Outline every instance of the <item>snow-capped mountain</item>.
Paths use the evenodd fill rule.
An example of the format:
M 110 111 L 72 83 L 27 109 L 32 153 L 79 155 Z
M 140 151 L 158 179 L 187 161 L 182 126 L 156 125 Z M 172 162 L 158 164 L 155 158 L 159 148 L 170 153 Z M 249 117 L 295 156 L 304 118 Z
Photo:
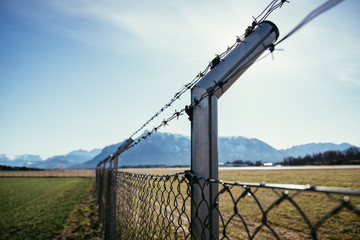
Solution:
M 219 154 L 219 162 L 222 162 L 238 160 L 250 161 L 254 162 L 257 161 L 268 162 L 272 162 L 272 163 L 281 161 L 283 158 L 282 154 L 277 151 L 276 149 L 265 143 L 257 139 L 250 139 L 243 137 L 220 137 L 218 142 Z
M 251 139 L 237 136 L 239 137 L 219 137 L 218 143 L 219 151 L 219 163 L 231 162 L 237 160 L 256 162 L 256 161 L 269 162 L 280 162 L 285 157 L 291 156 L 295 157 L 332 150 L 341 151 L 355 146 L 346 143 L 342 144 L 322 143 L 313 143 L 297 146 L 283 150 L 277 150 L 265 143 L 257 139 Z M 162 133 L 157 132 L 119 156 L 119 166 L 160 165 L 174 166 L 179 165 L 190 165 L 191 154 L 190 137 L 178 134 Z M 0 164 L 11 166 L 23 166 L 49 169 L 50 168 L 95 168 L 97 164 L 111 154 L 115 153 L 122 142 L 105 147 L 102 149 L 96 149 L 89 151 L 77 150 L 64 155 L 51 157 L 43 161 L 38 155 L 24 155 L 12 157 L 4 154 L 0 155 Z
M 29 166 L 33 163 L 35 162 L 42 161 L 41 157 L 38 155 L 27 154 L 15 156 L 8 155 L 4 154 L 0 154 L 0 163 L 1 165 L 12 166 Z
M 190 137 L 177 134 L 163 133 L 158 133 L 153 134 L 144 141 L 120 155 L 119 160 L 119 166 L 157 165 L 165 165 L 169 166 L 182 165 L 190 165 L 191 152 L 190 141 Z M 238 160 L 252 161 L 275 162 L 281 161 L 283 157 L 278 151 L 269 145 L 257 139 L 249 139 L 242 137 L 219 137 L 219 162 L 222 162 Z M 77 168 L 95 168 L 97 163 L 104 159 L 111 154 L 115 152 L 121 143 L 118 143 L 104 148 L 102 152 L 92 160 L 74 167 Z
M 101 150 L 101 152 L 95 156 L 95 157 L 90 160 L 89 161 L 78 164 L 75 164 L 70 167 L 72 168 L 79 169 L 96 168 L 96 165 L 101 161 L 107 157 L 111 154 L 113 154 L 117 150 L 121 143 L 116 143 L 118 144 L 115 144 L 107 146 Z
M 190 165 L 191 152 L 190 141 L 190 137 L 177 134 L 163 133 L 154 133 L 144 141 L 120 155 L 119 162 L 119 166 L 157 165 L 165 165 L 169 166 L 182 165 Z M 237 160 L 249 161 L 254 162 L 258 161 L 275 163 L 281 161 L 290 154 L 311 154 L 317 152 L 322 152 L 330 150 L 344 150 L 353 146 L 349 144 L 307 144 L 307 149 L 301 146 L 283 150 L 277 150 L 269 145 L 257 139 L 251 139 L 243 137 L 219 137 L 218 143 L 219 151 L 219 163 L 231 162 Z M 75 167 L 79 168 L 95 168 L 98 162 L 99 162 L 115 152 L 121 143 L 119 143 L 105 147 L 101 153 L 93 159 Z
M 139 143 L 139 144 L 120 155 L 119 160 L 119 166 L 127 166 L 150 165 L 166 165 L 170 166 L 179 165 L 190 165 L 190 138 L 179 134 L 161 133 L 155 133 L 145 140 Z M 97 163 L 101 161 L 117 150 L 121 143 L 116 143 L 118 144 L 111 145 L 104 148 L 101 153 L 88 162 L 78 165 L 72 167 L 76 168 L 96 168 Z

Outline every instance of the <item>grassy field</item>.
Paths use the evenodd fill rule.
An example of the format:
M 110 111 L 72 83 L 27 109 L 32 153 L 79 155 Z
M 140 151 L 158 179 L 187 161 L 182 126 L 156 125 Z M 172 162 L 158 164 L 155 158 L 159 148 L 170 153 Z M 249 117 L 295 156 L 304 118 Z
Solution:
M 63 225 L 63 229 L 53 238 L 53 240 L 74 239 L 72 240 L 81 239 L 99 239 L 100 233 L 100 229 L 98 219 L 98 214 L 96 192 L 96 183 L 95 178 L 92 178 L 86 193 L 84 197 L 79 204 L 76 205 L 76 206 L 65 221 Z
M 221 215 L 220 228 L 220 239 L 223 235 L 225 226 L 225 235 L 231 239 L 248 239 L 247 231 L 245 229 L 245 222 L 250 235 L 255 233 L 257 227 L 261 226 L 264 220 L 262 212 L 269 210 L 266 214 L 266 223 L 279 235 L 280 239 L 311 239 L 311 233 L 307 224 L 302 214 L 304 214 L 312 226 L 316 225 L 320 219 L 336 207 L 344 195 L 296 191 L 292 190 L 288 191 L 289 198 L 270 209 L 269 207 L 283 195 L 285 191 L 280 189 L 275 190 L 264 188 L 251 188 L 252 194 L 241 195 L 245 192 L 241 186 L 235 186 L 231 188 L 231 192 L 224 191 L 220 196 L 219 203 Z M 269 170 L 221 170 L 219 174 L 220 179 L 231 182 L 264 183 L 293 184 L 319 186 L 338 187 L 360 189 L 360 169 L 318 169 L 284 170 L 273 168 Z M 345 208 L 344 208 L 337 213 L 320 224 L 316 232 L 318 239 L 359 239 L 360 233 L 360 216 Z M 127 171 L 134 172 L 156 174 L 171 174 L 180 170 L 162 169 L 135 169 Z M 255 239 L 276 239 L 268 227 L 263 226 L 257 234 Z M 360 196 L 350 196 L 350 204 L 359 210 L 360 208 Z M 297 209 L 291 201 L 295 202 L 301 210 Z M 219 191 L 224 188 L 220 184 Z M 237 209 L 238 214 L 235 214 L 235 209 Z M 185 187 L 182 188 L 183 195 Z M 189 205 L 185 208 L 189 209 Z
M 80 201 L 86 192 L 90 182 L 90 178 L 0 178 L 0 239 L 49 239 L 58 233 L 63 227 L 64 220 L 68 217 L 70 213 Z

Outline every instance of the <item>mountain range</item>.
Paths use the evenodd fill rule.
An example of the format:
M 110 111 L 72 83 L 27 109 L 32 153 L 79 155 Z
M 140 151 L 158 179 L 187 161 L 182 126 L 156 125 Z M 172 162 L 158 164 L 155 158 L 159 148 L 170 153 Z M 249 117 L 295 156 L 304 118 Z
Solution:
M 71 168 L 71 166 L 91 160 L 93 158 L 100 153 L 102 149 L 94 149 L 90 151 L 80 150 L 73 151 L 65 155 L 60 155 L 51 157 L 44 160 L 38 155 L 32 155 L 28 154 L 15 156 L 9 156 L 5 154 L 0 154 L 0 165 L 13 166 L 22 166 L 34 168 L 49 169 Z
M 295 157 L 332 150 L 341 151 L 355 146 L 345 143 L 341 144 L 325 143 L 311 143 L 292 147 L 288 149 L 278 150 L 267 144 L 257 139 L 252 139 L 238 136 L 236 137 L 219 137 L 218 143 L 219 149 L 219 163 L 230 162 L 235 160 L 271 162 L 273 163 L 282 161 L 284 157 L 294 156 Z M 179 165 L 190 165 L 190 137 L 177 134 L 163 133 L 158 132 L 151 135 L 146 141 L 142 141 L 137 145 L 121 154 L 119 158 L 119 166 L 160 165 L 174 166 Z M 22 155 L 14 157 L 10 157 L 4 154 L 0 154 L 0 165 L 21 166 L 49 169 L 70 168 L 78 169 L 81 168 L 95 168 L 97 163 L 116 151 L 122 142 L 105 147 L 102 149 L 96 149 L 89 151 L 79 150 L 71 152 L 65 155 L 53 156 L 43 161 L 39 155 Z

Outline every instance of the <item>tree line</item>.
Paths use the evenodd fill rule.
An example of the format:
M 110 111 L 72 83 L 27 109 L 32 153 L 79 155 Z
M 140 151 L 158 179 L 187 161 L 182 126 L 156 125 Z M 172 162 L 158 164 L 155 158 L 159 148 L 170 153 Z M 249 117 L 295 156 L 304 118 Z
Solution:
M 360 152 L 359 148 L 352 147 L 342 151 L 336 151 L 332 150 L 321 153 L 308 154 L 303 157 L 299 156 L 300 157 L 288 157 L 284 158 L 283 162 L 279 163 L 282 165 L 341 165 L 360 164 Z
M 235 160 L 231 162 L 229 161 L 225 162 L 225 166 L 231 164 L 239 165 L 250 166 L 260 166 L 262 165 L 262 161 L 259 160 L 254 162 L 247 160 L 246 161 L 240 160 Z
M 15 166 L 15 167 L 3 165 L 0 165 L 0 171 L 30 171 L 37 170 L 35 171 L 44 170 L 42 169 L 36 168 L 20 167 Z

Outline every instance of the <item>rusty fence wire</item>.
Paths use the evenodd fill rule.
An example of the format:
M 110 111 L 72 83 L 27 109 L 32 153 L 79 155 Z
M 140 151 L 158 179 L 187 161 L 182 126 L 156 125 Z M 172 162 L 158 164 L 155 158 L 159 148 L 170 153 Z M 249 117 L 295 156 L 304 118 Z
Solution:
M 212 179 L 206 179 L 187 171 L 169 175 L 160 175 L 140 174 L 124 172 L 109 168 L 97 168 L 97 174 L 99 209 L 99 216 L 105 239 L 335 239 L 341 237 L 341 239 L 355 239 L 360 236 L 360 190 L 354 189 L 323 187 L 304 185 L 229 182 Z M 208 188 L 213 185 L 217 185 L 219 190 L 213 201 L 207 201 L 205 196 Z M 203 197 L 200 201 L 195 201 L 192 197 L 193 188 L 199 188 Z M 215 232 L 209 220 L 215 214 L 218 220 L 218 228 Z

